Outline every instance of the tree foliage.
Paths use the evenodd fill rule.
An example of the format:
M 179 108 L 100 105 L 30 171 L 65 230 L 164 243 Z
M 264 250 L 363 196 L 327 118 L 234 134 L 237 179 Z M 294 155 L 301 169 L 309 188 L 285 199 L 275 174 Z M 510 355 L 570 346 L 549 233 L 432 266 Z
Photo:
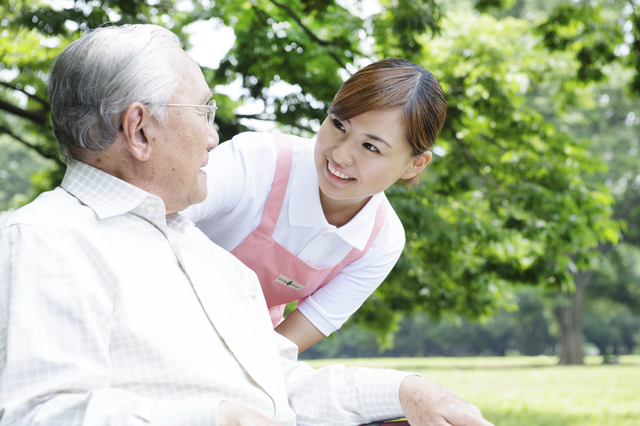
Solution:
M 633 0 L 625 1 L 600 1 L 592 2 L 582 1 L 557 5 L 545 21 L 538 26 L 537 32 L 542 35 L 544 46 L 551 50 L 573 52 L 579 63 L 577 78 L 582 81 L 601 81 L 606 79 L 605 66 L 615 62 L 622 63 L 634 71 L 634 75 L 629 84 L 629 89 L 637 95 L 640 95 L 640 17 L 639 4 Z

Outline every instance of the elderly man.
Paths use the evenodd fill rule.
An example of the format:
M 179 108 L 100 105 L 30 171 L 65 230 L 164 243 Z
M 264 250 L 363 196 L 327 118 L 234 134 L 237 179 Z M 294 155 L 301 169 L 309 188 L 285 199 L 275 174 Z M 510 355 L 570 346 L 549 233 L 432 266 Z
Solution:
M 332 366 L 316 370 L 296 361 L 296 346 L 273 330 L 256 276 L 228 253 L 213 244 L 178 212 L 206 198 L 206 174 L 200 169 L 208 163 L 208 152 L 218 144 L 218 136 L 212 125 L 216 107 L 199 67 L 182 49 L 179 39 L 165 28 L 149 25 L 100 28 L 71 44 L 60 55 L 51 69 L 50 96 L 54 134 L 70 161 L 62 185 L 5 218 L 0 227 L 0 416 L 3 424 L 89 425 L 312 424 L 354 424 L 406 415 L 412 424 L 444 424 L 489 425 L 477 408 L 423 377 L 395 371 Z

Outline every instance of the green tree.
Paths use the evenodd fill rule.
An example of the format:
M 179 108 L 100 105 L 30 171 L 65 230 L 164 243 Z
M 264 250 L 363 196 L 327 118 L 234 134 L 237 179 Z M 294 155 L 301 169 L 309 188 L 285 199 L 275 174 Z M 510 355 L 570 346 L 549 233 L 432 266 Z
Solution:
M 601 266 L 593 275 L 585 294 L 585 309 L 584 328 L 585 336 L 598 347 L 606 362 L 614 361 L 616 355 L 626 354 L 632 351 L 640 342 L 637 338 L 640 334 L 640 278 L 640 248 L 633 244 L 623 243 L 612 249 L 604 259 Z
M 0 170 L 0 212 L 4 211 L 19 205 L 32 196 L 33 186 L 33 180 L 42 175 L 43 171 L 55 166 L 32 150 L 23 146 L 13 143 L 6 135 L 0 138 Z
M 546 119 L 576 138 L 592 139 L 594 152 L 601 154 L 609 167 L 585 178 L 592 182 L 606 182 L 615 197 L 614 218 L 628 222 L 620 236 L 628 242 L 638 228 L 633 219 L 638 214 L 639 196 L 634 178 L 638 175 L 639 160 L 635 152 L 638 142 L 638 122 L 636 114 L 640 109 L 640 9 L 637 1 L 620 0 L 560 2 L 553 0 L 538 2 L 519 0 L 510 12 L 529 19 L 540 16 L 535 33 L 542 37 L 542 43 L 549 51 L 566 53 L 578 64 L 574 78 L 561 91 L 542 87 L 534 94 L 535 103 Z M 572 272 L 575 290 L 556 296 L 555 315 L 562 331 L 562 344 L 561 363 L 582 363 L 582 334 L 581 319 L 585 293 L 597 268 L 574 268 Z M 596 249 L 605 257 L 613 248 L 612 244 L 601 241 Z M 555 100 L 564 106 L 559 115 L 549 104 Z
M 614 218 L 624 221 L 625 225 L 620 234 L 624 245 L 637 246 L 640 241 L 637 237 L 640 208 L 640 194 L 636 180 L 640 172 L 640 159 L 635 155 L 640 138 L 640 126 L 634 112 L 640 111 L 640 98 L 626 96 L 625 89 L 630 75 L 616 67 L 608 70 L 613 77 L 593 90 L 591 98 L 578 108 L 571 108 L 568 114 L 571 118 L 571 122 L 566 122 L 562 125 L 577 137 L 592 137 L 595 148 L 608 164 L 608 168 L 590 178 L 604 183 L 611 188 L 614 198 Z M 574 271 L 576 289 L 574 293 L 562 296 L 569 303 L 556 307 L 556 313 L 559 321 L 567 327 L 571 327 L 571 321 L 580 316 L 583 300 L 590 297 L 607 298 L 613 291 L 603 291 L 603 281 L 599 278 L 606 263 L 593 269 Z M 605 261 L 614 261 L 619 257 L 618 248 L 607 242 L 598 244 L 598 250 L 604 257 Z M 621 286 L 628 290 L 633 284 L 633 280 L 621 281 L 614 277 L 606 284 L 614 288 Z M 615 301 L 638 311 L 637 301 L 632 298 L 626 299 L 619 298 Z M 629 270 L 628 266 L 618 263 L 620 270 Z M 580 333 L 580 328 L 574 326 L 574 334 Z M 588 289 L 593 286 L 599 290 L 595 292 Z

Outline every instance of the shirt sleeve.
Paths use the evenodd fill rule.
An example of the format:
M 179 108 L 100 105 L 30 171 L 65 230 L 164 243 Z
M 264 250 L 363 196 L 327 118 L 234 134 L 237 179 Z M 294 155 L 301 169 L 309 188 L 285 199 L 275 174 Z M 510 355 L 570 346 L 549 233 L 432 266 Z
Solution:
M 303 362 L 297 362 L 297 347 L 285 338 L 274 332 L 278 344 L 290 403 L 295 413 L 298 425 L 324 425 L 328 424 L 359 425 L 376 421 L 396 419 L 404 416 L 399 398 L 400 385 L 403 379 L 414 374 L 395 370 L 354 367 L 347 368 L 338 364 L 315 369 Z
M 86 246 L 70 247 L 58 232 L 43 231 L 27 225 L 14 224 L 0 230 L 0 417 L 6 425 L 50 425 L 54 424 L 75 425 L 132 425 L 152 423 L 162 425 L 216 423 L 219 400 L 210 398 L 197 400 L 170 400 L 145 398 L 128 391 L 109 387 L 110 369 L 109 345 L 111 337 L 110 330 L 116 295 L 109 292 L 96 277 L 109 272 L 95 268 Z
M 378 287 L 384 280 L 397 262 L 402 252 L 405 243 L 404 228 L 394 212 L 389 214 L 382 230 L 366 254 L 356 261 L 348 265 L 327 284 L 297 304 L 297 309 L 321 332 L 326 336 L 339 329 Z

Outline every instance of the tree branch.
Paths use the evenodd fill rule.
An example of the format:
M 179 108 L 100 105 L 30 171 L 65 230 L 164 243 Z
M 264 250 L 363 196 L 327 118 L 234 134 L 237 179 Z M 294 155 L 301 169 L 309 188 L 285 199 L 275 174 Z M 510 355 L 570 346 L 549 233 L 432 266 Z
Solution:
M 607 241 L 608 242 L 598 242 L 597 250 L 600 252 L 602 257 L 606 256 L 608 253 L 614 246 L 612 243 Z
M 241 118 L 263 121 L 268 122 L 270 121 L 275 123 L 276 121 L 274 120 L 263 118 L 258 114 L 242 115 L 244 114 L 236 114 L 237 119 L 243 119 Z M 298 124 L 285 124 L 299 129 L 307 131 L 311 133 L 317 133 L 317 131 L 313 130 L 311 127 Z M 283 123 L 277 122 L 281 124 Z
M 619 211 L 614 215 L 614 219 L 625 219 L 629 214 L 632 209 L 640 205 L 640 198 L 634 198 L 630 200 L 628 198 L 625 203 Z
M 46 110 L 31 111 L 22 109 L 0 99 L 0 110 L 4 110 L 10 113 L 29 120 L 33 122 L 42 126 L 46 126 Z
M 467 161 L 475 171 L 477 175 L 485 180 L 491 184 L 498 192 L 502 193 L 504 192 L 500 184 L 496 181 L 494 177 L 489 174 L 483 174 L 481 171 L 481 165 L 463 141 L 457 137 L 455 129 L 452 124 L 445 122 L 445 126 L 449 129 L 453 138 L 459 147 L 464 156 Z
M 264 121 L 274 121 L 262 117 L 261 114 L 235 114 L 235 117 L 239 119 L 243 118 L 250 119 L 254 119 Z
M 34 150 L 39 153 L 42 157 L 53 160 L 60 166 L 64 167 L 66 165 L 62 162 L 60 158 L 47 152 L 40 146 L 32 144 L 24 140 L 18 136 L 11 132 L 11 130 L 5 127 L 0 125 L 0 132 L 5 133 L 17 141 L 21 143 L 29 148 Z
M 35 95 L 29 93 L 22 89 L 20 89 L 5 82 L 0 82 L 0 85 L 16 91 L 18 91 L 37 101 L 43 105 L 46 109 L 50 109 L 50 104 L 45 100 Z
M 339 47 L 338 45 L 332 42 L 320 39 L 308 28 L 303 24 L 301 20 L 291 8 L 287 5 L 279 3 L 274 0 L 270 0 L 274 5 L 286 11 L 303 30 L 310 38 L 321 46 L 325 47 L 333 45 Z M 345 65 L 337 55 L 333 52 L 327 52 L 336 62 L 340 67 L 346 69 Z

